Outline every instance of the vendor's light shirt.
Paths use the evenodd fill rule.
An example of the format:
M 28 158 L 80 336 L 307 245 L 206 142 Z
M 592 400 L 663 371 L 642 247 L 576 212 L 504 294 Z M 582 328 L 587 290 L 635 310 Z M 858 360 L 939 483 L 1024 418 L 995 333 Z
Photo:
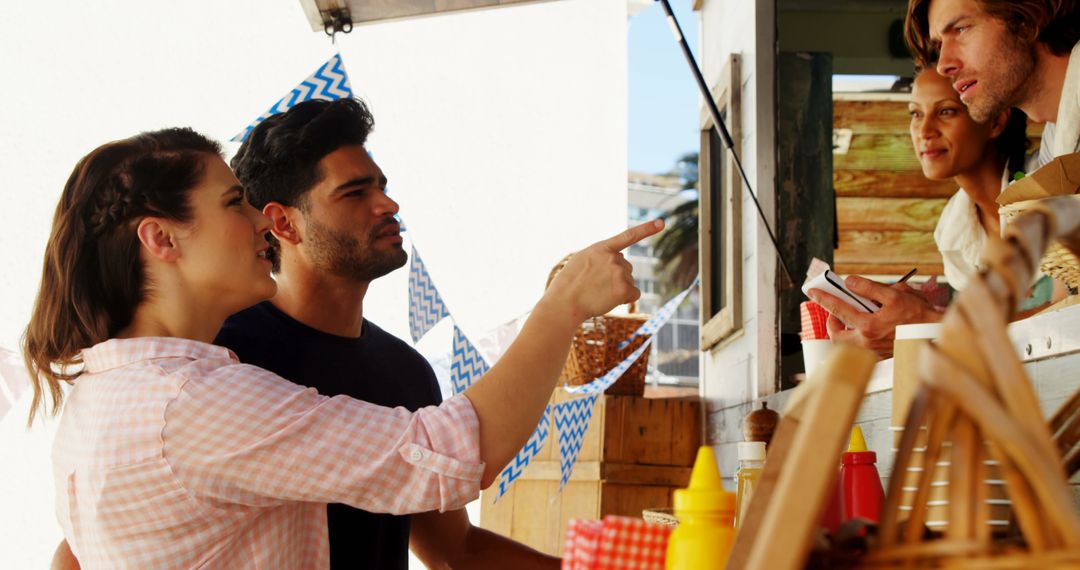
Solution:
M 1064 80 L 1058 111 L 1051 138 L 1053 153 L 1054 157 L 1080 152 L 1080 41 L 1071 50 L 1069 63 Z
M 940 216 L 934 232 L 934 240 L 942 256 L 945 276 L 950 286 L 957 290 L 963 290 L 969 281 L 980 269 L 981 255 L 986 242 L 986 232 L 981 224 L 976 205 L 962 188 L 949 199 Z M 1008 183 L 1008 173 L 1006 169 L 1002 177 L 1002 190 Z
M 113 339 L 83 351 L 86 370 L 68 396 L 53 451 L 57 517 L 82 568 L 328 568 L 326 502 L 338 502 L 377 512 L 401 513 L 460 508 L 478 495 L 483 465 L 479 458 L 479 424 L 471 403 L 463 395 L 412 414 L 403 408 L 383 408 L 345 397 L 327 398 L 257 367 L 240 364 L 229 350 L 209 344 L 177 338 Z

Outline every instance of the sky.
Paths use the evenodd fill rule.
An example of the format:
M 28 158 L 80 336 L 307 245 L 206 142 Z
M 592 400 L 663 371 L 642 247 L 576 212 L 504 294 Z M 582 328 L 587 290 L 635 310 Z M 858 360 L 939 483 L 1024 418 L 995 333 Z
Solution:
M 628 161 L 630 170 L 651 173 L 662 173 L 670 171 L 680 156 L 688 152 L 696 151 L 699 144 L 698 125 L 698 94 L 691 72 L 665 19 L 663 9 L 658 2 L 654 3 L 631 18 L 628 31 L 628 77 L 629 96 Z M 694 54 L 698 58 L 698 13 L 691 10 L 691 0 L 671 0 L 673 11 Z

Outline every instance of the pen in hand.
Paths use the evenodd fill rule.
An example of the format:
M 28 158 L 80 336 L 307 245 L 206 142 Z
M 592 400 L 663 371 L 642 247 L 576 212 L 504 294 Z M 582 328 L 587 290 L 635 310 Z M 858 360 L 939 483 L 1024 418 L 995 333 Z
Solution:
M 897 281 L 896 284 L 901 284 L 906 282 L 910 278 L 917 272 L 917 267 L 912 269 L 906 274 Z

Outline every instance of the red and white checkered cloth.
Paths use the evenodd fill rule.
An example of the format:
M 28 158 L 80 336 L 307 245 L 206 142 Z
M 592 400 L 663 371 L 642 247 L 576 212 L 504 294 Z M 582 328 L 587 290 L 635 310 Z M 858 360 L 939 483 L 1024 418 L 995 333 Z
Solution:
M 668 540 L 672 529 L 667 526 L 648 523 L 636 518 L 608 516 L 601 521 L 570 519 L 564 548 L 562 570 L 663 570 Z
M 595 568 L 598 543 L 603 525 L 601 521 L 586 519 L 571 518 L 568 522 L 567 534 L 565 539 L 562 560 L 562 570 L 591 570 Z
M 829 314 L 822 306 L 815 302 L 811 301 L 807 301 L 800 304 L 801 320 L 801 336 L 802 340 L 807 340 L 828 339 L 829 337 L 826 325 Z

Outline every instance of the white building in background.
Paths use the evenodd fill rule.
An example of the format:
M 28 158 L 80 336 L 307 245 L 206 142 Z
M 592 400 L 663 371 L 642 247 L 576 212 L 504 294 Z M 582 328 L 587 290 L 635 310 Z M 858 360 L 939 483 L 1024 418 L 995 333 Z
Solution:
M 332 45 L 323 32 L 312 32 L 299 2 L 193 0 L 173 3 L 119 0 L 108 3 L 65 2 L 47 9 L 64 14 L 42 29 L 43 6 L 26 2 L 5 2 L 0 28 L 0 77 L 7 95 L 0 112 L 0 178 L 5 184 L 0 241 L 0 348 L 16 349 L 38 286 L 43 251 L 60 191 L 75 162 L 98 144 L 151 129 L 185 124 L 225 142 L 340 49 L 354 92 L 371 104 L 377 123 L 369 147 L 390 180 L 389 192 L 401 205 L 408 232 L 456 322 L 466 334 L 480 336 L 529 310 L 541 295 L 549 269 L 565 254 L 626 228 L 627 116 L 627 6 L 625 2 L 561 0 L 359 25 Z M 59 539 L 49 461 L 53 421 L 25 430 L 26 393 L 0 422 L 0 568 L 44 568 Z M 368 293 L 364 316 L 407 339 L 407 271 L 401 270 L 375 282 Z M 225 143 L 227 156 L 235 152 L 236 143 Z
M 698 386 L 700 374 L 699 294 L 695 290 L 684 301 L 670 321 L 656 332 L 654 347 L 650 353 L 647 382 L 653 384 Z M 631 172 L 628 177 L 629 222 L 638 223 L 662 217 L 667 212 L 693 198 L 693 193 L 681 190 L 681 181 L 677 177 Z M 666 302 L 659 272 L 659 263 L 650 240 L 628 248 L 627 257 L 634 267 L 635 281 L 642 292 L 638 310 L 643 313 L 652 314 Z

